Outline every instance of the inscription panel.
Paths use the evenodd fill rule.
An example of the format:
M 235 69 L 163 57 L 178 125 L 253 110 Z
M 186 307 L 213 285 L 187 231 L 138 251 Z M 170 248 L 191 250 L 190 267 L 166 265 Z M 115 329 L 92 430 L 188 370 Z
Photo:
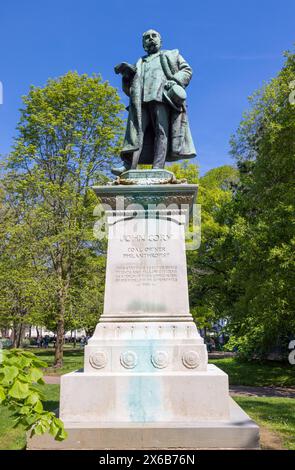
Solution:
M 173 282 L 177 283 L 177 265 L 149 266 L 143 266 L 134 264 L 116 265 L 115 272 L 115 282 L 130 283 L 134 283 L 138 286 L 143 285 L 154 286 L 159 282 Z
M 109 228 L 108 254 L 107 263 L 105 299 L 104 315 L 118 315 L 152 313 L 167 313 L 167 316 L 175 315 L 184 315 L 189 312 L 184 234 L 183 226 L 175 220 L 135 219 L 122 220 L 118 223 L 113 223 Z

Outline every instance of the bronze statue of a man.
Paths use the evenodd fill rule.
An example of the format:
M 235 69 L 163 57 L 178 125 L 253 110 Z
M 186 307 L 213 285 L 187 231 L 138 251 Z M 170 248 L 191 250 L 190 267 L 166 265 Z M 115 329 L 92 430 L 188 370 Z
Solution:
M 148 30 L 143 35 L 143 46 L 147 54 L 138 60 L 135 66 L 126 63 L 122 63 L 115 67 L 115 71 L 122 74 L 123 90 L 130 98 L 129 112 L 127 126 L 121 157 L 123 161 L 123 166 L 111 168 L 114 175 L 119 175 L 125 171 L 136 168 L 138 163 L 147 164 L 152 164 L 154 168 L 164 168 L 165 162 L 195 157 L 196 153 L 189 126 L 185 103 L 186 95 L 185 88 L 189 83 L 192 76 L 192 69 L 176 49 L 172 50 L 161 50 L 161 37 L 159 33 L 153 30 Z

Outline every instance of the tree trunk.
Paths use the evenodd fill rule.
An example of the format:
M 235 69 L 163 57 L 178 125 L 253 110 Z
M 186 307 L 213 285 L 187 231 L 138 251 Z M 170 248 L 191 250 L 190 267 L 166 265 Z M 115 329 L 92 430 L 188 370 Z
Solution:
M 63 351 L 65 328 L 65 324 L 66 302 L 68 291 L 70 284 L 70 271 L 71 273 L 70 265 L 66 263 L 63 263 L 63 257 L 62 252 L 63 251 L 59 250 L 56 262 L 56 269 L 59 282 L 59 288 L 57 293 L 58 299 L 58 306 L 57 325 L 56 338 L 55 353 L 54 368 L 61 368 L 63 364 Z
M 91 328 L 85 328 L 85 330 L 86 336 L 91 337 L 93 336 L 95 329 L 95 327 Z
M 66 299 L 67 291 L 66 286 L 62 285 L 58 293 L 59 312 L 57 324 L 56 339 L 55 349 L 55 353 L 54 368 L 61 368 L 63 364 L 63 355 L 64 335 L 65 331 L 64 330 L 64 321 L 65 317 Z
M 17 346 L 17 339 L 18 335 L 17 333 L 18 329 L 18 325 L 14 323 L 13 324 L 11 336 L 12 344 L 12 348 L 16 348 Z
M 23 323 L 20 323 L 18 326 L 17 330 L 16 341 L 16 348 L 20 348 L 21 346 L 21 345 L 25 330 Z
M 54 367 L 57 368 L 61 368 L 63 364 L 63 354 L 64 334 L 64 318 L 60 318 L 60 319 L 57 324 L 56 339 L 55 350 L 55 354 Z

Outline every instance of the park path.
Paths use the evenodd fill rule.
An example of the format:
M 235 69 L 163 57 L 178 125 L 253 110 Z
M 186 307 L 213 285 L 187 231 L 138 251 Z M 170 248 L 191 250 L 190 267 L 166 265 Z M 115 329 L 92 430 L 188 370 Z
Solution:
M 234 396 L 237 395 L 247 396 L 266 397 L 295 398 L 295 387 L 288 388 L 286 387 L 270 387 L 272 386 L 264 387 L 236 386 L 232 385 L 229 388 L 230 395 Z M 46 384 L 60 384 L 60 376 L 52 375 L 50 376 L 44 376 L 44 381 L 45 379 Z
M 232 385 L 229 388 L 230 394 L 231 396 L 240 395 L 246 396 L 267 397 L 293 398 L 295 398 L 295 387 L 275 387 L 269 386 L 255 387 L 236 385 L 238 386 Z
M 53 376 L 43 376 L 43 378 L 46 384 L 60 384 L 60 376 L 56 376 L 52 375 Z

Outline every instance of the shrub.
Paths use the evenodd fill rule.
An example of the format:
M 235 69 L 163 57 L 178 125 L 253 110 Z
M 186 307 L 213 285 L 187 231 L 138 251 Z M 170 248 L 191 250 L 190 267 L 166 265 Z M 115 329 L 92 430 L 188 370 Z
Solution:
M 16 419 L 14 425 L 23 424 L 26 430 L 31 430 L 31 438 L 34 434 L 39 435 L 49 432 L 57 440 L 64 440 L 67 436 L 62 421 L 53 414 L 55 413 L 44 410 L 42 402 L 44 398 L 39 386 L 44 384 L 43 378 L 43 372 L 39 369 L 47 366 L 47 364 L 36 357 L 33 353 L 16 349 L 6 351 L 0 350 L 0 403 L 6 406 L 12 411 Z

